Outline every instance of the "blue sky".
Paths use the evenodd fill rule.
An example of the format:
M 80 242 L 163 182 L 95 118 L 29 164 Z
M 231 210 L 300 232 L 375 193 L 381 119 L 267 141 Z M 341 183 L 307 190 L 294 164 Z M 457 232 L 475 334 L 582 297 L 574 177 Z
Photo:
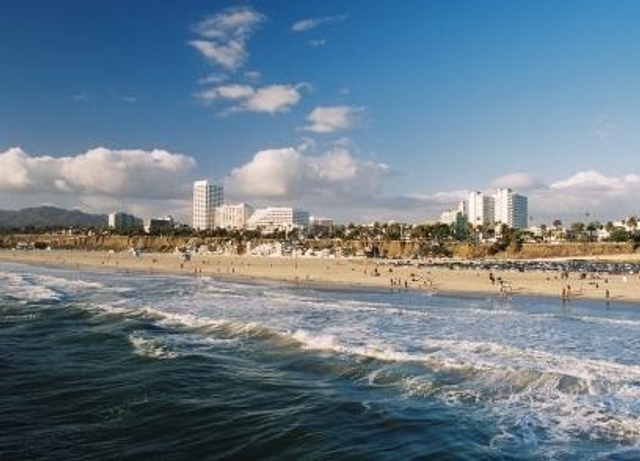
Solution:
M 224 182 L 228 202 L 247 201 L 255 205 L 295 205 L 343 221 L 394 220 L 414 222 L 437 217 L 442 210 L 452 206 L 470 190 L 508 186 L 529 196 L 533 225 L 554 220 L 611 220 L 640 212 L 634 200 L 640 190 L 638 159 L 640 108 L 640 3 L 633 1 L 294 1 L 58 1 L 6 1 L 0 7 L 0 208 L 17 208 L 48 203 L 102 213 L 124 208 L 147 217 L 168 212 L 188 221 L 191 180 L 209 178 Z

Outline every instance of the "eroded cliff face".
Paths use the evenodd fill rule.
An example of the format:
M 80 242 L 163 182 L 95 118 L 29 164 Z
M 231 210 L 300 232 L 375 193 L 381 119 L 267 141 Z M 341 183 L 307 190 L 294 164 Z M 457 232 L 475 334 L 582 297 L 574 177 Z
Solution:
M 333 254 L 345 256 L 363 256 L 396 259 L 423 258 L 434 258 L 444 256 L 467 259 L 488 257 L 529 259 L 536 258 L 596 256 L 610 254 L 628 254 L 634 252 L 634 245 L 625 243 L 595 243 L 525 244 L 520 247 L 508 247 L 495 255 L 490 244 L 450 243 L 443 245 L 436 245 L 418 241 L 348 241 L 326 240 L 306 240 L 297 245 L 305 249 L 328 250 Z M 144 236 L 137 237 L 96 235 L 92 236 L 58 235 L 13 235 L 0 236 L 0 248 L 11 249 L 27 245 L 39 249 L 98 251 L 126 251 L 134 248 L 147 252 L 172 252 L 177 248 L 195 248 L 206 244 L 210 250 L 234 254 L 242 254 L 246 252 L 247 242 L 226 239 L 182 237 Z M 251 242 L 252 247 L 271 241 L 259 239 Z
M 110 236 L 37 235 L 12 235 L 0 237 L 0 246 L 7 248 L 16 248 L 20 243 L 29 244 L 41 249 L 49 247 L 56 250 L 76 250 L 93 251 L 102 250 L 125 251 L 133 248 L 137 248 L 155 252 L 165 252 L 172 251 L 178 246 L 184 245 L 188 239 L 177 237 L 158 237 L 146 236 L 142 237 Z

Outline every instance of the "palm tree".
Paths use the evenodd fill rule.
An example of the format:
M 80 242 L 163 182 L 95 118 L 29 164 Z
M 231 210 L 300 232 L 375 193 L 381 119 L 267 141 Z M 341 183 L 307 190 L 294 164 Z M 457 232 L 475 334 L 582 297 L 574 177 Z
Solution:
M 586 227 L 587 232 L 588 230 L 589 236 L 589 240 L 593 241 L 594 239 L 594 235 L 596 231 L 602 228 L 602 225 L 597 221 L 591 221 Z

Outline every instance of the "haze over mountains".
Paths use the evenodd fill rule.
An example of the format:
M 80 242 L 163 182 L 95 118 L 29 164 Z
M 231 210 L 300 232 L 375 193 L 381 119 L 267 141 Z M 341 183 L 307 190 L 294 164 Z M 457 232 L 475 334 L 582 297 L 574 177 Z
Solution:
M 0 210 L 0 228 L 20 228 L 30 226 L 38 228 L 51 227 L 106 227 L 108 219 L 107 215 L 101 215 L 85 213 L 79 210 L 70 210 L 49 206 L 42 206 L 13 210 Z

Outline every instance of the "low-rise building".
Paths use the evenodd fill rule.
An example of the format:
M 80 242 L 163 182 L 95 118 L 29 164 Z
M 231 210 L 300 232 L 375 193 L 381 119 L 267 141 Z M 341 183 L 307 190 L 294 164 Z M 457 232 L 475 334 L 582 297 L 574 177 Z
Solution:
M 116 212 L 108 214 L 108 228 L 116 230 L 125 230 L 137 228 L 141 228 L 143 225 L 143 220 L 133 215 L 122 212 Z
M 309 228 L 318 227 L 331 228 L 334 224 L 334 220 L 330 218 L 323 217 L 319 217 L 311 216 L 309 219 Z
M 289 207 L 268 207 L 266 208 L 256 209 L 247 222 L 247 229 L 261 229 L 263 233 L 270 233 L 279 230 L 289 231 L 295 229 L 305 229 L 309 224 L 309 212 L 296 209 Z
M 172 230 L 175 228 L 175 224 L 174 220 L 172 216 L 168 215 L 163 217 L 151 218 L 148 223 L 145 227 L 145 231 L 150 234 L 159 233 L 170 230 Z
M 224 204 L 216 207 L 215 212 L 215 220 L 214 218 L 215 227 L 227 229 L 243 229 L 247 226 L 247 222 L 254 212 L 254 208 L 246 203 L 242 203 L 234 205 Z

